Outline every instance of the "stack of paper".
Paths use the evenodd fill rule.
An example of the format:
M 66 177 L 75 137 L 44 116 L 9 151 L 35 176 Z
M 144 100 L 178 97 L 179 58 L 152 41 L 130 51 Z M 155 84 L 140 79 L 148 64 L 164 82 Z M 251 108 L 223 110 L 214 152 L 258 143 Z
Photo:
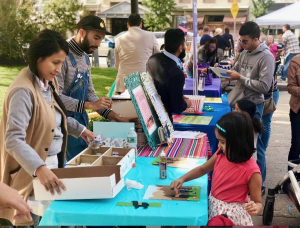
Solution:
M 174 131 L 172 134 L 172 138 L 182 138 L 193 139 L 197 139 L 201 138 L 207 134 L 200 132 L 184 131 Z
M 122 94 L 118 95 L 114 95 L 113 94 L 112 99 L 131 99 L 130 95 L 128 90 L 126 89 Z

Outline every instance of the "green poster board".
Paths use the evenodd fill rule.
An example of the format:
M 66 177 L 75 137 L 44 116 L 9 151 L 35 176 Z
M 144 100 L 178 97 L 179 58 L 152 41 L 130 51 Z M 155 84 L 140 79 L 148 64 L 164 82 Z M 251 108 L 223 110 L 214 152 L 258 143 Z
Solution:
M 149 146 L 153 149 L 160 144 L 160 140 L 158 134 L 158 129 L 161 125 L 161 124 L 151 102 L 148 97 L 145 93 L 142 83 L 141 82 L 140 75 L 137 71 L 137 73 L 129 75 L 128 79 L 125 78 L 125 86 L 128 90 L 135 108 L 141 123 L 143 127 L 144 132 L 147 138 Z
M 163 131 L 165 140 L 168 143 L 172 143 L 172 141 L 171 134 L 174 132 L 173 125 L 164 106 L 164 105 L 161 100 L 160 96 L 157 91 L 152 78 L 150 74 L 144 72 L 144 73 L 141 74 L 141 80 L 146 94 L 150 100 L 157 114 L 159 119 L 162 126 Z

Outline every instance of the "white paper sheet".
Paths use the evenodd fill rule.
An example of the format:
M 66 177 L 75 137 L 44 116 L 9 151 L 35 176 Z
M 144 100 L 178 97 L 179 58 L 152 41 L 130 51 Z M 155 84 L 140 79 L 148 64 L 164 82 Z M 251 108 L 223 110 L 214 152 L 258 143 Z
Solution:
M 230 79 L 230 78 L 227 73 L 229 71 L 230 73 L 230 70 L 226 69 L 223 69 L 219 67 L 210 67 L 210 68 L 217 76 L 222 78 L 226 78 Z
M 200 132 L 184 131 L 174 131 L 172 134 L 172 138 L 182 138 L 193 139 L 197 139 L 201 138 L 207 134 Z

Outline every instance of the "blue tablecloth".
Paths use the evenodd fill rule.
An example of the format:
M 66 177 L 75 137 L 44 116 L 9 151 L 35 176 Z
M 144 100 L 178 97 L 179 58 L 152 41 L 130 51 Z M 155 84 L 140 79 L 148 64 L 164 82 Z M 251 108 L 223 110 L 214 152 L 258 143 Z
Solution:
M 177 130 L 184 131 L 188 130 L 195 131 L 199 131 L 207 133 L 208 138 L 210 143 L 212 153 L 216 152 L 218 142 L 215 135 L 215 127 L 218 120 L 225 114 L 231 111 L 228 101 L 226 96 L 222 96 L 222 104 L 214 103 L 205 103 L 205 105 L 208 105 L 213 107 L 214 111 L 212 112 L 205 112 L 205 114 L 200 116 L 213 116 L 212 120 L 210 121 L 209 125 L 203 125 L 185 124 L 175 123 L 173 124 L 176 131 Z
M 205 85 L 205 87 L 204 91 L 198 91 L 198 95 L 204 95 L 207 97 L 221 97 L 222 92 L 221 85 L 221 79 L 217 78 L 213 78 L 212 81 L 212 85 Z M 184 95 L 193 95 L 193 79 L 191 78 L 186 78 L 185 81 L 185 86 L 183 91 Z
M 163 180 L 159 179 L 159 167 L 150 165 L 154 158 L 138 157 L 136 161 L 137 167 L 131 169 L 124 179 L 128 179 L 135 180 L 143 184 L 144 188 L 140 190 L 133 189 L 129 191 L 124 187 L 115 198 L 111 199 L 84 200 L 64 201 L 54 201 L 45 212 L 39 225 L 45 226 L 50 225 L 60 226 L 63 225 L 82 225 L 86 226 L 103 225 L 118 225 L 122 226 L 139 225 L 150 225 L 154 226 L 167 225 L 175 225 L 206 226 L 208 219 L 208 209 L 207 186 L 208 179 L 207 175 L 183 184 L 186 186 L 200 186 L 200 201 L 186 201 L 164 200 L 143 200 L 144 193 L 147 189 L 148 185 L 170 185 L 171 182 L 189 171 L 189 169 L 184 169 L 168 167 L 167 172 L 167 179 Z M 122 206 L 116 206 L 117 202 L 130 202 L 134 200 L 141 202 L 162 202 L 161 208 L 151 207 L 147 209 Z M 203 159 L 199 159 L 198 165 L 202 164 L 207 160 Z

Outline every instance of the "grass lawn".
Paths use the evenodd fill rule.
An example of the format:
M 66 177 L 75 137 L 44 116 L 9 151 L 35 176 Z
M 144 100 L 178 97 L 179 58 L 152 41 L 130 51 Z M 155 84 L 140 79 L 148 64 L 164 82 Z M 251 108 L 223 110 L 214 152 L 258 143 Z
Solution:
M 114 68 L 100 68 L 92 67 L 92 78 L 95 91 L 98 97 L 106 96 L 108 93 L 108 89 L 107 91 L 106 87 L 111 87 L 111 86 L 116 78 L 117 72 Z M 0 117 L 2 116 L 3 104 L 4 99 L 6 91 L 8 87 L 18 74 L 20 71 L 24 66 L 5 67 L 1 66 L 0 67 L 0 80 L 1 78 L 0 85 Z

